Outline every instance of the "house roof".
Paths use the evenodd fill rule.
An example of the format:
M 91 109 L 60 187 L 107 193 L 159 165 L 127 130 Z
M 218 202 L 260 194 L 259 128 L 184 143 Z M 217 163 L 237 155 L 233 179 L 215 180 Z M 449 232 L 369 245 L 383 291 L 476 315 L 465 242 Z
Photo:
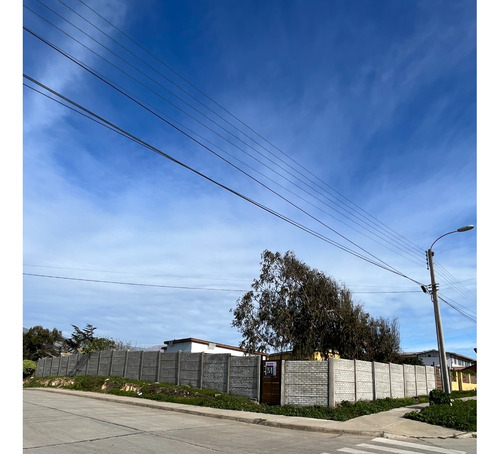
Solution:
M 190 338 L 175 339 L 168 341 L 164 341 L 165 346 L 166 345 L 182 343 L 186 343 L 190 342 L 199 344 L 208 345 L 212 344 L 216 347 L 242 352 L 246 353 L 248 350 L 242 348 L 229 345 L 209 341 L 190 337 Z M 255 352 L 256 355 L 265 355 L 265 353 Z
M 436 352 L 437 354 L 438 350 L 436 349 L 430 349 L 424 351 L 408 353 L 402 353 L 401 356 L 414 356 L 426 354 L 432 352 Z M 459 354 L 451 352 L 446 352 L 447 356 L 452 356 L 456 358 L 464 359 L 468 361 L 475 362 L 476 360 L 472 358 Z

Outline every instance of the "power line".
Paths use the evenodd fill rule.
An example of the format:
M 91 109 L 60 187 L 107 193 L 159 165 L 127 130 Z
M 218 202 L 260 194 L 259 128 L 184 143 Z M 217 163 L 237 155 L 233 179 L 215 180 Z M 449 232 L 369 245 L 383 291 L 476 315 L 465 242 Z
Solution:
M 343 196 L 305 168 L 291 157 L 282 151 L 246 124 L 240 120 L 230 112 L 192 84 L 185 78 L 171 68 L 127 35 L 96 11 L 88 6 L 85 2 L 79 0 L 82 4 L 97 15 L 103 20 L 149 55 L 159 62 L 191 87 L 204 96 L 229 115 L 250 131 L 268 144 L 292 162 L 292 166 L 270 151 L 267 147 L 263 145 L 240 129 L 197 98 L 170 79 L 165 77 L 164 74 L 148 64 L 136 54 L 131 52 L 126 46 L 124 46 L 84 17 L 62 2 L 59 2 L 62 4 L 80 17 L 97 30 L 104 34 L 108 38 L 124 49 L 141 62 L 146 65 L 156 73 L 180 90 L 188 96 L 236 130 L 238 134 L 242 134 L 254 143 L 269 153 L 296 173 L 319 188 L 321 187 L 315 181 L 319 181 L 322 186 L 327 186 L 337 194 L 341 196 L 343 200 L 346 200 L 355 207 L 354 212 L 357 208 L 362 213 L 356 213 L 355 217 L 359 219 L 363 218 L 363 223 L 366 218 L 365 214 L 371 219 L 370 223 L 375 222 L 378 224 L 376 229 L 371 231 L 370 233 L 383 239 L 385 241 L 395 241 L 396 248 L 399 248 L 399 244 L 403 244 L 410 252 L 411 248 L 408 247 L 410 242 L 395 232 L 391 228 L 392 233 L 386 238 L 387 233 L 390 229 L 386 226 L 345 197 Z M 189 104 L 152 78 L 132 64 L 124 59 L 120 57 L 109 48 L 105 46 L 97 40 L 81 29 L 77 27 L 67 19 L 60 15 L 43 3 L 37 0 L 39 4 L 48 9 L 81 32 L 108 51 L 119 58 L 125 63 L 129 65 L 153 82 L 184 103 L 192 108 L 202 116 L 218 126 L 232 136 L 235 137 L 248 147 L 263 156 L 279 168 L 285 171 L 289 175 L 297 179 L 297 177 L 261 153 L 252 146 L 242 140 L 233 133 L 219 125 L 210 118 Z M 321 221 L 276 192 L 241 169 L 219 155 L 213 152 L 213 148 L 216 148 L 215 144 L 209 147 L 205 146 L 201 141 L 193 138 L 193 134 L 185 134 L 186 127 L 182 125 L 178 126 L 173 125 L 173 120 L 169 126 L 176 128 L 179 132 L 183 132 L 186 136 L 215 155 L 234 168 L 251 178 L 256 182 L 272 192 L 277 196 L 290 203 L 296 208 L 300 210 L 330 230 L 344 238 L 344 239 L 357 247 L 383 264 L 388 265 L 384 262 L 370 253 L 368 251 L 339 233 Z M 114 65 L 109 61 L 58 27 L 29 8 L 25 6 L 31 12 L 54 27 L 67 36 L 86 48 L 89 51 L 96 55 L 115 68 L 123 72 L 123 70 Z M 275 170 L 258 160 L 256 161 L 263 165 L 274 172 L 286 181 L 294 185 L 307 194 L 312 197 L 316 197 L 312 194 Z M 164 122 L 164 117 L 157 114 L 151 109 L 147 109 L 144 101 L 138 102 L 137 98 L 128 95 L 122 90 L 121 94 L 127 96 L 142 108 L 155 115 Z M 97 121 L 95 118 L 88 116 L 87 118 L 93 119 L 103 126 L 107 127 L 137 143 L 142 145 L 140 142 L 102 122 Z M 228 141 L 229 144 L 234 147 L 250 156 L 246 151 L 232 142 Z M 314 178 L 314 181 L 295 168 L 298 166 Z M 145 85 L 140 84 L 168 103 L 169 101 L 155 92 Z M 362 226 L 348 216 L 344 215 L 349 222 L 353 222 L 368 230 L 364 225 Z M 377 232 L 380 232 L 379 227 L 381 224 L 383 227 L 384 236 L 380 237 Z M 222 136 L 214 130 L 209 128 L 212 133 L 216 134 L 221 138 L 227 141 L 227 138 Z M 317 192 L 317 190 L 299 178 L 300 181 L 308 187 Z M 208 127 L 193 117 L 190 117 L 201 125 L 207 128 Z M 352 208 L 341 208 L 352 214 Z M 447 281 L 449 281 L 451 275 L 447 275 L 442 278 Z M 187 115 L 189 114 L 171 103 L 176 108 Z M 67 58 L 73 59 L 67 53 L 62 53 Z M 451 285 L 455 285 L 459 284 L 458 281 L 454 280 Z M 335 219 L 347 225 L 344 221 L 332 216 Z M 326 199 L 336 204 L 333 200 L 326 196 Z M 354 230 L 364 235 L 363 233 L 350 226 Z M 65 104 L 65 107 L 72 109 L 73 108 Z M 288 189 L 281 185 L 278 185 L 282 188 L 288 190 Z M 312 205 L 315 209 L 320 209 L 319 207 Z M 73 61 L 79 64 L 79 62 L 74 58 Z M 138 83 L 141 83 L 136 79 L 131 78 Z M 56 51 L 61 52 L 58 48 L 54 48 Z M 78 112 L 82 115 L 87 116 L 82 112 Z M 252 168 L 253 171 L 258 172 L 258 170 Z M 297 194 L 293 193 L 296 197 L 300 197 Z M 390 248 L 393 252 L 400 253 Z M 300 198 L 305 202 L 306 202 L 306 199 Z M 331 206 L 328 207 L 338 211 Z M 116 89 L 116 84 L 114 88 L 111 84 L 112 88 Z M 260 175 L 264 176 L 265 175 L 259 172 Z M 336 200 L 341 200 L 334 196 Z M 325 203 L 322 199 L 320 203 Z M 373 224 L 370 228 L 374 229 Z M 232 155 L 233 159 L 238 159 L 233 156 Z M 82 68 L 87 69 L 86 67 L 82 66 Z M 256 158 L 251 156 L 253 160 Z M 399 238 L 396 242 L 395 238 Z M 419 261 L 414 263 L 420 263 L 420 259 Z M 206 141 L 208 139 L 201 139 Z M 400 240 L 402 237 L 404 241 Z M 345 204 L 346 207 L 349 205 Z M 415 246 L 417 250 L 419 249 Z M 331 215 L 325 212 L 326 214 Z
M 151 91 L 148 87 L 138 81 L 129 74 L 128 73 L 123 71 L 115 65 L 111 63 L 106 59 L 73 37 L 69 35 L 69 34 L 53 24 L 45 18 L 41 18 L 56 28 L 67 36 L 79 43 L 81 45 L 88 50 L 101 58 L 109 64 L 116 68 L 117 69 L 123 72 L 124 75 L 131 78 L 142 85 L 143 86 Z M 141 62 L 146 63 L 135 54 L 134 54 L 127 48 L 123 46 L 100 29 L 82 16 L 78 13 L 75 12 L 75 11 L 68 7 L 70 9 L 73 11 L 81 17 L 95 28 L 100 31 L 119 45 L 141 61 Z M 81 29 L 77 27 L 69 21 L 67 19 L 63 18 L 63 20 L 64 20 L 72 25 L 83 33 L 101 46 L 106 49 L 114 55 L 118 55 L 115 53 L 111 50 L 82 30 Z M 315 198 L 316 198 L 314 195 L 309 192 L 298 186 L 293 182 L 289 179 L 285 177 L 281 174 L 277 173 L 280 177 L 285 179 L 287 181 L 296 186 L 300 189 L 304 191 L 309 195 Z M 230 144 L 251 157 L 255 159 L 254 157 L 249 154 L 243 149 L 235 144 L 231 142 L 227 142 L 230 143 Z M 140 70 L 136 67 L 125 61 L 122 57 L 118 56 L 122 61 L 124 61 L 142 74 L 146 74 L 144 72 Z M 389 241 L 388 239 L 375 232 L 371 233 L 382 239 L 385 241 Z M 216 134 L 221 138 L 225 140 L 227 140 L 226 138 L 222 136 L 211 128 L 208 128 L 210 131 Z M 363 228 L 368 230 L 367 228 L 356 221 L 353 221 L 351 218 L 350 221 L 355 223 Z M 262 163 L 261 161 L 257 160 L 258 162 L 266 166 L 267 168 L 276 173 L 276 171 L 265 164 Z M 162 99 L 167 102 L 173 105 L 171 102 L 162 97 L 156 93 L 152 91 L 154 93 Z M 223 129 L 234 137 L 240 140 L 239 137 L 236 136 L 229 131 L 227 131 L 224 127 Z M 262 153 L 258 152 L 255 148 L 246 144 L 248 146 L 252 149 L 260 154 L 260 155 L 265 157 Z M 208 118 L 208 117 L 200 112 L 196 109 L 194 108 L 197 112 L 201 114 L 206 118 L 213 122 L 213 120 Z M 168 92 L 173 94 L 177 99 L 181 99 L 181 101 L 186 102 L 180 98 L 169 90 L 167 90 Z M 290 175 L 292 174 L 282 167 L 278 165 L 278 167 L 286 172 Z M 164 76 L 149 65 L 147 65 L 151 68 L 156 72 L 161 75 L 165 78 Z M 146 77 L 159 85 L 158 82 L 154 81 L 153 79 L 146 75 L 146 76 Z M 179 110 L 188 115 L 185 111 L 174 105 L 174 107 L 177 107 Z M 395 245 L 398 249 L 403 250 L 397 243 L 396 245 Z M 198 122 L 198 120 L 191 116 L 189 117 L 191 118 Z M 358 215 L 354 216 L 358 219 L 362 220 Z M 310 185 L 307 184 L 305 185 L 314 190 Z M 200 101 L 193 97 L 193 99 L 196 99 L 199 103 L 203 105 Z M 169 82 L 173 83 L 170 79 L 166 78 Z M 267 148 L 263 147 L 266 151 L 270 152 Z M 393 249 L 389 248 L 390 249 L 394 252 L 399 253 Z M 45 5 L 44 5 L 47 8 L 52 11 L 54 11 Z M 62 16 L 57 13 L 54 14 L 57 14 L 59 17 L 63 17 Z M 292 167 L 291 168 L 292 170 L 296 171 L 296 169 Z M 35 12 L 28 8 L 31 11 L 35 14 L 37 14 Z M 330 208 L 333 208 L 336 212 L 337 210 L 336 209 L 330 206 Z M 237 131 L 241 133 L 241 130 L 237 129 Z M 372 240 L 378 242 L 372 238 L 368 237 Z M 336 202 L 334 202 L 330 199 L 327 200 L 329 200 L 336 204 Z M 38 2 L 42 4 L 43 5 L 43 3 L 38 0 Z M 302 176 L 304 176 L 302 173 L 298 173 Z M 293 159 L 286 155 L 285 154 L 289 159 Z M 271 160 L 272 163 L 276 165 L 276 163 L 275 163 Z M 345 206 L 340 208 L 345 209 Z M 200 123 L 201 124 L 206 127 L 208 127 L 207 126 Z M 324 203 L 326 202 L 322 201 L 320 202 Z M 206 105 L 205 107 L 209 109 Z M 419 262 L 414 262 L 417 263 L 421 263 Z M 273 154 L 273 156 L 277 156 L 275 155 Z M 268 158 L 266 157 L 266 159 L 270 159 Z M 228 162 L 226 161 L 226 163 L 230 163 Z M 341 206 L 339 205 L 337 204 L 337 206 Z M 338 219 L 334 217 L 334 218 L 338 220 Z M 283 162 L 285 161 L 280 160 Z M 243 140 L 242 143 L 244 143 Z
M 96 283 L 124 285 L 147 287 L 154 287 L 181 290 L 217 291 L 235 293 L 246 293 L 249 289 L 231 289 L 208 287 L 179 286 L 175 285 L 157 284 L 130 282 L 115 281 L 98 279 L 85 278 L 51 275 L 32 273 L 23 272 L 23 275 L 28 276 L 45 278 L 66 280 Z M 401 291 L 349 291 L 353 294 L 387 294 L 410 293 L 420 293 L 420 291 L 414 290 L 405 290 Z
M 350 249 L 288 217 L 226 186 L 176 159 L 155 147 L 140 139 L 101 117 L 96 114 L 46 86 L 30 76 L 23 74 L 23 77 L 62 99 L 83 112 L 85 117 L 89 116 L 98 123 L 128 138 L 150 150 L 162 156 L 218 186 L 277 217 L 326 242 L 333 245 L 342 250 L 374 265 L 410 280 L 421 286 L 423 284 L 386 265 L 381 262 L 377 262 Z M 189 137 L 185 132 L 182 133 Z M 26 85 L 29 89 L 31 86 Z M 197 142 L 196 139 L 191 139 Z M 175 129 L 179 129 L 174 126 Z
M 174 289 L 183 290 L 215 291 L 220 292 L 229 292 L 233 293 L 238 292 L 245 292 L 248 290 L 238 289 L 229 289 L 205 287 L 177 286 L 171 285 L 155 284 L 151 284 L 131 282 L 122 282 L 118 281 L 102 280 L 86 278 L 81 278 L 62 276 L 28 273 L 23 272 L 23 275 L 28 276 L 56 279 L 77 281 L 108 284 L 124 285 L 146 287 L 153 287 Z

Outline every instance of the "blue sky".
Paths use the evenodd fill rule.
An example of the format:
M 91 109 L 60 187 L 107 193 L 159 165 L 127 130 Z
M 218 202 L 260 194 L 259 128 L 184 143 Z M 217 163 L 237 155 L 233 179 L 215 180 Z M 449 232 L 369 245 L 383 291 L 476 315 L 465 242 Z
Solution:
M 299 259 L 345 284 L 372 317 L 398 318 L 403 351 L 437 348 L 432 300 L 419 287 L 430 283 L 424 252 L 438 236 L 471 223 L 476 229 L 445 237 L 434 246 L 446 350 L 474 358 L 477 345 L 476 317 L 477 223 L 476 3 L 472 1 L 214 1 L 24 1 L 23 72 L 30 77 L 23 90 L 23 327 L 39 325 L 71 335 L 72 326 L 96 325 L 96 333 L 146 348 L 174 338 L 195 337 L 237 346 L 242 336 L 232 325 L 230 309 L 258 276 L 261 251 L 293 251 Z M 59 99 L 40 84 L 111 123 L 164 154 L 154 152 L 42 95 Z

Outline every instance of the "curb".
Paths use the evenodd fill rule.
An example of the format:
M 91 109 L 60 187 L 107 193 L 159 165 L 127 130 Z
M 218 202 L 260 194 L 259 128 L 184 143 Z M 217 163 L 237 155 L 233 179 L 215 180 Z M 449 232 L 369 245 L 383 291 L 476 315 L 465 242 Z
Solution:
M 476 433 L 465 432 L 452 434 L 448 436 L 414 436 L 395 434 L 381 430 L 360 430 L 337 427 L 331 427 L 321 426 L 322 423 L 341 424 L 345 422 L 307 418 L 308 424 L 301 423 L 305 418 L 278 415 L 273 418 L 266 414 L 243 412 L 206 407 L 199 407 L 167 402 L 160 402 L 144 399 L 82 391 L 70 390 L 55 388 L 41 388 L 24 388 L 24 392 L 33 389 L 56 393 L 72 395 L 79 395 L 98 400 L 110 401 L 129 405 L 195 415 L 235 421 L 245 423 L 278 428 L 345 435 L 353 435 L 371 437 L 394 438 L 416 438 L 420 439 L 447 438 L 470 438 L 477 437 Z M 287 421 L 280 421 L 281 418 L 287 418 Z M 298 418 L 292 421 L 288 418 Z

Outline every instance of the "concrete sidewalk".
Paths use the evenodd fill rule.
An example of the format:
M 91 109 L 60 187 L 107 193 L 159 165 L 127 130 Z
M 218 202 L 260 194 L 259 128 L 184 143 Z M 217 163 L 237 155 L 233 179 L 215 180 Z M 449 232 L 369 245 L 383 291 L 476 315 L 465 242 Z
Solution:
M 52 388 L 35 388 L 49 392 L 64 393 L 73 395 L 78 394 L 83 397 L 118 402 L 125 404 L 159 409 L 222 419 L 228 419 L 246 423 L 298 430 L 313 431 L 328 433 L 347 434 L 375 437 L 398 438 L 436 438 L 469 437 L 475 436 L 475 433 L 463 432 L 403 418 L 406 413 L 423 408 L 429 404 L 422 404 L 394 409 L 389 411 L 359 417 L 343 422 L 310 418 L 274 415 L 259 413 L 211 408 L 155 401 L 144 399 L 89 392 Z

